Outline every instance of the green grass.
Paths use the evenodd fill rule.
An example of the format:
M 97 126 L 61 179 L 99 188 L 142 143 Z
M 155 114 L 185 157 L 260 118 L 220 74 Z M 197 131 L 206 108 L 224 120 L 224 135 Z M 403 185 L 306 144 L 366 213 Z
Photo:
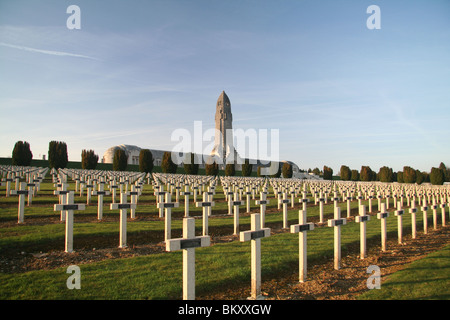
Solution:
M 424 258 L 411 263 L 404 269 L 396 272 L 390 276 L 387 281 L 383 282 L 380 289 L 374 289 L 367 292 L 358 297 L 359 299 L 372 300 L 442 300 L 450 300 L 450 244 L 443 248 L 443 249 L 430 254 Z
M 115 259 L 81 265 L 81 290 L 68 290 L 65 283 L 69 276 L 66 272 L 67 267 L 44 271 L 35 271 L 12 274 L 0 274 L 0 299 L 180 299 L 182 288 L 182 258 L 181 251 L 122 259 Z M 198 294 L 220 291 L 223 287 L 242 283 L 250 284 L 250 244 L 235 241 L 196 250 L 196 290 Z M 56 250 L 63 250 L 64 240 L 64 223 L 51 223 L 43 225 L 12 225 L 0 229 L 0 253 L 5 251 L 22 252 L 36 252 L 49 245 L 54 246 Z M 281 272 L 298 272 L 298 235 L 281 233 L 262 240 L 262 270 L 263 278 L 274 277 Z M 109 205 L 104 206 L 104 215 L 112 217 L 118 221 L 88 222 L 77 222 L 77 217 L 96 217 L 96 197 L 92 197 L 92 205 L 85 211 L 75 213 L 74 240 L 74 249 L 77 250 L 77 240 L 99 235 L 119 237 L 118 210 L 109 210 Z M 313 264 L 333 257 L 333 228 L 319 227 L 308 233 L 308 263 Z M 38 217 L 59 217 L 59 212 L 53 212 L 53 204 L 57 202 L 57 197 L 52 195 L 53 186 L 47 182 L 42 185 L 40 195 L 32 201 L 37 206 L 25 207 L 25 221 Z M 129 236 L 140 232 L 164 232 L 164 220 L 151 221 L 131 221 L 127 224 Z M 357 223 L 350 222 L 342 228 L 342 254 L 346 254 L 349 249 L 359 243 L 359 227 Z M 158 213 L 150 187 L 146 184 L 143 195 L 139 199 L 137 215 L 152 215 L 156 217 Z M 17 197 L 9 198 L 1 197 L 0 202 L 0 218 L 2 222 L 17 221 Z M 380 239 L 380 221 L 373 215 L 367 225 L 367 239 Z M 233 228 L 233 216 L 209 219 L 209 227 L 226 228 Z M 397 220 L 392 213 L 387 221 L 388 238 L 396 237 L 397 227 Z M 213 210 L 227 209 L 223 194 L 218 187 Z M 433 283 L 437 294 L 431 292 L 425 296 L 434 296 L 443 291 L 442 286 L 448 283 L 448 279 L 436 278 Z M 266 214 L 266 223 L 279 223 L 283 220 L 281 212 Z M 248 230 L 250 226 L 250 216 L 240 216 L 240 230 Z M 289 224 L 298 223 L 298 209 L 293 210 L 289 207 Z M 404 233 L 409 232 L 411 224 L 410 214 L 405 214 L 403 220 Z M 181 233 L 182 219 L 173 219 L 172 224 L 173 231 Z M 319 207 L 308 207 L 308 218 L 319 216 Z M 422 214 L 417 214 L 417 224 L 418 232 L 422 231 Z M 325 206 L 325 215 L 333 213 L 333 202 Z M 201 214 L 201 209 L 194 207 L 191 197 L 191 213 Z M 342 218 L 346 216 L 346 203 L 339 203 L 342 210 Z M 197 234 L 201 233 L 201 219 L 196 219 Z M 76 197 L 75 202 L 85 203 L 86 197 Z M 441 259 L 444 263 L 448 256 L 448 247 Z M 438 264 L 439 269 L 444 273 L 448 266 Z M 271 207 L 276 207 L 275 199 L 271 198 Z M 105 197 L 105 204 L 111 202 L 111 197 Z M 184 212 L 184 208 L 178 208 L 173 212 Z M 240 212 L 245 212 L 245 206 L 240 206 Z M 98 248 L 97 244 L 91 243 L 92 248 Z M 4 193 L 4 187 L 0 187 L 0 193 Z M 357 207 L 356 200 L 351 207 Z M 378 201 L 373 201 L 375 209 Z M 383 283 L 382 288 L 390 288 Z M 377 294 L 373 289 L 369 294 Z M 429 228 L 433 227 L 430 219 Z M 252 204 L 252 208 L 260 207 Z M 431 260 L 431 268 L 435 260 Z M 366 206 L 369 202 L 363 201 Z

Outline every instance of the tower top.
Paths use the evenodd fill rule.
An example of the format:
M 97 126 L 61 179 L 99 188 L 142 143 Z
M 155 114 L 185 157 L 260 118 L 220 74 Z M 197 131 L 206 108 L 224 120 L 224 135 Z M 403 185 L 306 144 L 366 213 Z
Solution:
M 225 92 L 226 91 L 222 91 L 222 92 L 219 97 L 217 101 L 217 106 L 228 107 L 232 106 L 231 105 L 230 101 L 228 97 Z

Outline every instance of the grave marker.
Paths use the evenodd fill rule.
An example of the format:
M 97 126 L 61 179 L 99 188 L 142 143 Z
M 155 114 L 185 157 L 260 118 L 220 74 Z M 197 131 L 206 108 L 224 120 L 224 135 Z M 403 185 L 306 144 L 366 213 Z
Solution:
M 417 209 L 415 206 L 415 201 L 414 198 L 411 202 L 411 207 L 409 210 L 409 212 L 411 213 L 411 217 L 412 235 L 412 239 L 415 239 L 416 237 L 416 215 Z
M 389 215 L 390 214 L 386 211 L 386 207 L 385 203 L 382 203 L 380 212 L 377 214 L 377 218 L 381 220 L 381 238 L 382 250 L 383 252 L 386 251 L 386 242 L 387 232 L 386 219 Z
M 127 246 L 127 209 L 134 208 L 132 207 L 136 208 L 136 204 L 128 204 L 127 201 L 127 194 L 125 193 L 121 193 L 120 196 L 120 203 L 114 203 L 110 204 L 110 210 L 115 210 L 119 209 L 120 211 L 120 224 L 119 228 L 120 232 L 119 237 L 119 248 L 126 248 Z
M 261 295 L 261 238 L 268 237 L 270 236 L 270 228 L 260 228 L 260 213 L 256 213 L 251 215 L 251 231 L 246 231 L 240 232 L 240 241 L 243 242 L 247 241 L 251 241 L 251 295 L 250 299 L 257 300 L 264 299 Z
M 427 212 L 428 208 L 425 197 L 424 195 L 422 203 L 424 205 L 421 208 L 421 209 L 423 213 L 423 222 L 424 234 L 427 234 L 427 229 L 428 223 Z
M 334 227 L 334 268 L 337 270 L 341 269 L 340 268 L 341 252 L 341 229 L 340 231 L 341 226 L 346 224 L 346 220 L 345 218 L 341 218 L 341 212 L 340 207 L 336 207 L 334 211 L 334 219 L 332 219 L 328 220 L 328 226 L 330 227 Z
M 284 191 L 283 195 L 283 199 L 281 200 L 280 198 L 279 203 L 283 205 L 283 227 L 284 229 L 288 228 L 288 217 L 287 208 L 290 201 L 291 200 L 287 199 L 287 195 Z
M 99 196 L 98 197 L 98 220 L 102 220 L 103 218 L 103 196 L 107 195 L 111 195 L 109 191 L 104 191 L 104 187 L 103 183 L 99 183 L 99 190 L 97 191 L 93 191 L 93 195 Z
M 204 192 L 203 195 L 204 201 L 202 202 L 196 202 L 196 207 L 202 207 L 202 212 L 203 226 L 202 228 L 203 236 L 206 236 L 208 233 L 208 213 L 210 208 L 216 204 L 212 201 L 209 201 L 208 192 Z
M 185 197 L 185 217 L 188 217 L 189 215 L 189 196 L 193 193 L 189 192 L 189 185 L 186 184 L 185 187 L 185 191 L 180 193 L 182 194 L 181 195 Z
M 359 216 L 355 216 L 355 222 L 360 223 L 360 259 L 364 259 L 366 256 L 367 249 L 366 248 L 366 222 L 370 220 L 370 216 L 366 215 L 366 209 L 364 205 L 360 205 L 359 208 Z
M 179 205 L 179 203 L 175 202 L 171 202 L 171 194 L 170 192 L 166 192 L 165 197 L 165 202 L 161 202 L 157 204 L 157 208 L 164 209 L 165 227 L 165 240 L 167 243 L 167 240 L 171 239 L 171 214 L 172 208 L 180 206 Z
M 305 282 L 307 274 L 307 231 L 314 230 L 314 223 L 306 223 L 306 210 L 299 210 L 299 224 L 293 225 L 290 226 L 290 233 L 299 233 L 299 282 Z
M 399 209 L 395 211 L 394 215 L 397 216 L 398 232 L 398 243 L 401 244 L 402 244 L 402 237 L 403 233 L 402 224 L 402 217 L 404 213 L 404 211 L 401 207 L 401 201 L 398 201 L 397 204 L 397 209 Z
M 70 192 L 68 191 L 67 190 L 67 185 L 66 183 L 62 183 L 57 185 L 60 190 L 53 191 L 55 195 L 59 195 L 59 204 L 66 204 L 67 200 L 66 202 L 67 194 Z M 60 217 L 60 221 L 65 221 L 66 215 L 64 211 L 61 211 Z
M 130 202 L 135 205 L 133 209 L 133 206 L 130 210 L 130 215 L 131 219 L 135 219 L 135 215 L 137 203 L 138 195 L 139 195 L 139 191 L 136 190 L 136 186 L 134 185 L 131 186 L 131 191 L 126 194 L 131 196 Z
M 17 195 L 19 196 L 18 207 L 18 222 L 19 224 L 24 222 L 24 212 L 25 200 L 25 196 L 28 195 L 29 190 L 26 190 L 26 184 L 27 183 L 24 182 L 20 183 L 20 189 L 18 190 L 10 190 L 10 195 Z
M 436 203 L 436 201 L 433 197 L 433 203 L 431 207 L 432 208 L 433 216 L 433 226 L 434 230 L 437 230 L 437 209 L 438 207 Z
M 264 228 L 265 224 L 265 217 L 266 205 L 269 204 L 269 200 L 266 199 L 266 192 L 260 192 L 260 199 L 262 200 L 256 200 L 255 203 L 256 205 L 260 205 L 261 216 L 260 219 L 261 224 L 261 228 Z
M 242 201 L 236 200 L 237 198 L 238 200 L 238 193 L 236 193 L 234 194 L 234 198 L 235 200 L 232 203 L 232 204 L 234 208 L 234 235 L 237 235 L 239 231 L 239 207 L 242 203 Z
M 183 250 L 183 300 L 195 300 L 195 248 L 200 247 L 205 247 L 210 246 L 210 236 L 205 236 L 195 237 L 195 218 L 183 218 L 183 238 L 171 239 L 166 242 L 166 251 L 170 251 Z
M 66 204 L 54 204 L 54 211 L 65 211 L 66 215 L 65 222 L 66 220 L 65 231 L 65 252 L 69 253 L 73 252 L 73 215 L 74 210 L 85 210 L 85 204 L 74 204 L 74 192 L 70 191 L 66 199 Z

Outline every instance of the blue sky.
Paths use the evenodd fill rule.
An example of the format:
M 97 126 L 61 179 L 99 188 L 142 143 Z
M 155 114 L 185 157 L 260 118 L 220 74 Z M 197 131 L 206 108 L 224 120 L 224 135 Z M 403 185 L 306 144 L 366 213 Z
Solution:
M 157 1 L 36 1 L 0 0 L 0 157 L 9 157 L 17 140 L 29 141 L 35 159 L 47 154 L 49 140 L 66 141 L 70 160 L 80 161 L 82 149 L 93 149 L 101 157 L 109 147 L 120 144 L 129 144 L 147 148 L 170 150 L 178 143 L 171 140 L 171 133 L 178 128 L 193 130 L 194 121 L 202 121 L 205 130 L 214 126 L 215 103 L 223 89 L 231 100 L 234 128 L 251 129 L 278 129 L 280 135 L 279 158 L 293 161 L 302 169 L 330 166 L 337 174 L 342 164 L 358 170 L 366 164 L 376 171 L 386 165 L 399 172 L 406 165 L 425 172 L 442 162 L 450 166 L 450 1 L 363 1 L 238 0 L 224 1 L 209 0 Z M 73 3 L 81 8 L 81 30 L 68 30 L 66 8 Z M 381 11 L 381 30 L 371 30 L 366 27 L 367 6 L 378 5 Z

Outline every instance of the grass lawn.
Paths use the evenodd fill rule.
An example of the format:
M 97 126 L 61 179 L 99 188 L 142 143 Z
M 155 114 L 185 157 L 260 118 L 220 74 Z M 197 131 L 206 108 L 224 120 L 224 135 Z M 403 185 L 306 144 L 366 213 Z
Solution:
M 375 299 L 382 300 L 432 300 L 436 299 L 441 300 L 450 300 L 450 245 L 447 246 L 441 250 L 435 252 L 428 255 L 424 258 L 411 263 L 404 269 L 396 272 L 389 277 L 387 281 L 383 282 L 380 289 L 374 289 L 367 292 L 358 297 L 360 299 L 371 300 Z

